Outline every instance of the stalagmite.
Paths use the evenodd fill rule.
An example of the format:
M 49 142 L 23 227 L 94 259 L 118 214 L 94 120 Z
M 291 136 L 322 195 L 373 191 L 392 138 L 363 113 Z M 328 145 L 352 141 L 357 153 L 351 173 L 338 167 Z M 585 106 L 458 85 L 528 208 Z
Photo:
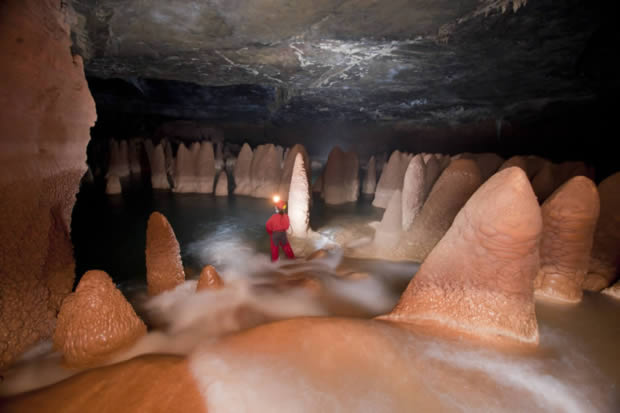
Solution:
M 548 161 L 540 156 L 531 155 L 526 158 L 526 163 L 527 167 L 526 171 L 529 178 L 531 182 L 534 178 Z
M 288 213 L 290 220 L 291 235 L 302 238 L 307 236 L 309 228 L 310 204 L 311 197 L 304 158 L 302 153 L 298 152 L 296 155 L 291 180 L 290 189 L 288 195 Z
M 251 191 L 251 183 L 250 179 L 251 169 L 251 165 L 253 157 L 253 151 L 247 143 L 244 143 L 238 156 L 234 169 L 234 174 L 235 186 L 234 193 L 237 195 L 250 195 Z
M 146 246 L 147 287 L 149 296 L 157 295 L 165 291 L 174 289 L 178 285 L 184 282 L 185 276 L 180 254 L 180 248 L 174 232 L 167 219 L 163 215 L 158 212 L 153 212 L 148 220 Z
M 584 290 L 599 291 L 608 286 L 617 278 L 620 271 L 620 171 L 608 177 L 601 182 L 598 187 L 600 199 L 600 215 L 595 232 L 590 264 L 586 278 L 582 286 Z
M 411 259 L 423 260 L 449 229 L 455 217 L 471 196 L 482 184 L 478 167 L 474 161 L 465 159 L 453 160 L 437 180 L 418 215 L 415 219 L 407 235 L 410 245 Z
M 151 179 L 151 184 L 153 189 L 169 189 L 170 187 L 166 171 L 166 163 L 164 149 L 163 144 L 159 144 L 154 147 L 152 155 L 150 159 Z
M 221 289 L 224 285 L 223 281 L 214 267 L 210 265 L 206 265 L 202 270 L 197 284 L 196 291 L 212 290 Z
M 385 208 L 389 202 L 395 190 L 402 190 L 404 174 L 408 165 L 408 160 L 403 168 L 403 157 L 407 156 L 396 149 L 391 155 L 383 170 L 376 187 L 375 197 L 373 201 L 372 205 L 381 208 Z
M 223 142 L 216 142 L 215 145 L 214 163 L 214 167 L 218 173 L 220 171 L 224 168 L 225 164 L 224 162 L 223 147 Z
M 200 145 L 196 142 L 192 144 L 189 150 L 184 144 L 180 144 L 177 153 L 175 168 L 175 183 L 174 192 L 187 193 L 198 192 L 198 181 L 197 174 L 198 158 L 200 154 Z
M 425 193 L 426 171 L 424 162 L 421 155 L 418 154 L 413 157 L 409 163 L 404 178 L 402 197 L 402 229 L 407 231 L 422 207 L 425 200 Z
M 110 139 L 109 144 L 109 160 L 107 176 L 115 175 L 120 178 L 125 177 L 129 175 L 129 170 L 127 149 L 127 145 L 126 141 L 117 142 L 115 139 Z
M 106 194 L 111 195 L 119 194 L 122 192 L 122 188 L 120 180 L 118 176 L 113 174 L 114 175 L 108 175 L 107 179 L 106 180 Z
M 592 179 L 595 177 L 591 176 L 585 163 L 578 161 L 568 161 L 555 165 L 554 176 L 555 186 L 556 188 L 560 186 L 571 178 L 575 176 L 586 176 Z
M 481 153 L 479 154 L 473 154 L 473 158 L 477 163 L 480 170 L 482 180 L 484 182 L 492 176 L 499 168 L 503 163 L 504 159 L 498 155 L 494 153 Z
M 205 141 L 201 143 L 198 155 L 197 166 L 197 192 L 209 194 L 213 193 L 216 170 L 216 168 L 213 147 L 212 142 Z
M 287 148 L 280 181 L 279 188 L 277 192 L 281 197 L 286 197 L 289 192 L 289 188 L 291 184 L 291 180 L 293 173 L 294 164 L 296 159 L 296 154 L 301 153 L 304 166 L 304 170 L 306 170 L 306 178 L 308 182 L 310 182 L 309 165 L 309 158 L 306 150 L 304 146 L 296 143 L 290 150 Z
M 359 165 L 356 153 L 350 152 L 344 153 L 337 145 L 331 150 L 323 175 L 323 190 L 322 194 L 327 204 L 339 204 L 357 201 L 359 194 Z
M 59 312 L 57 326 L 53 337 L 54 347 L 63 354 L 64 362 L 70 367 L 82 367 L 100 364 L 115 353 L 129 346 L 141 337 L 146 334 L 146 327 L 136 314 L 132 307 L 115 285 L 106 272 L 94 270 L 85 273 L 81 279 L 74 293 L 67 296 L 63 302 Z
M 457 215 L 452 226 L 426 259 L 402 296 L 397 306 L 389 315 L 382 317 L 389 320 L 438 327 L 495 342 L 516 342 L 537 346 L 539 338 L 534 306 L 532 284 L 539 264 L 538 246 L 542 228 L 542 220 L 539 206 L 525 173 L 518 168 L 509 168 L 496 174 L 480 187 Z
M 540 248 L 540 268 L 534 284 L 536 296 L 556 301 L 567 302 L 581 302 L 582 292 L 581 286 L 587 272 L 591 253 L 594 232 L 599 215 L 599 198 L 596 186 L 590 179 L 581 176 L 573 178 L 556 190 L 542 206 L 543 230 Z
M 375 233 L 374 242 L 376 248 L 385 250 L 395 247 L 399 242 L 402 230 L 402 200 L 401 191 L 397 189 L 394 193 L 385 211 L 381 221 Z
M 553 164 L 549 161 L 545 161 L 536 174 L 532 180 L 532 186 L 534 191 L 538 198 L 539 202 L 543 202 L 552 194 L 555 189 L 553 171 Z
M 601 293 L 612 297 L 616 299 L 620 300 L 620 280 L 613 285 L 601 291 Z
M 281 171 L 281 149 L 276 148 L 273 144 L 258 145 L 253 157 L 251 167 L 251 185 L 252 189 L 251 196 L 259 198 L 270 198 L 277 193 L 280 181 Z
M 315 181 L 312 185 L 312 192 L 314 193 L 318 193 L 322 195 L 323 187 L 323 173 L 321 173 L 315 180 Z
M 377 182 L 376 175 L 376 161 L 374 156 L 371 156 L 370 161 L 369 159 L 367 171 L 362 188 L 362 193 L 367 194 L 374 194 L 376 189 Z
M 217 183 L 215 191 L 215 195 L 218 196 L 228 196 L 228 178 L 226 170 L 221 170 L 217 178 Z
M 528 170 L 527 160 L 522 156 L 513 156 L 505 161 L 500 167 L 498 171 L 498 172 L 511 167 L 516 167 L 514 166 L 521 168 L 526 174 L 527 175 Z
M 430 194 L 435 183 L 442 172 L 441 168 L 437 159 L 432 155 L 425 164 L 425 177 L 423 198 L 426 199 Z
M 131 175 L 138 177 L 141 173 L 141 165 L 140 158 L 141 146 L 140 141 L 136 138 L 129 140 L 128 145 L 128 154 L 129 168 Z

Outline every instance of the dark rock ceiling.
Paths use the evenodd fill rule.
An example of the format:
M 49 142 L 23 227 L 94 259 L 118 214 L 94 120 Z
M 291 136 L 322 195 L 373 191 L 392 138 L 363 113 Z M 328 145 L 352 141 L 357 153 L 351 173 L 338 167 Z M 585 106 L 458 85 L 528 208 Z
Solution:
M 551 104 L 581 104 L 598 98 L 603 92 L 618 88 L 617 69 L 606 68 L 610 58 L 617 68 L 617 35 L 605 17 L 606 10 L 599 1 L 531 0 L 526 3 L 500 0 L 313 0 L 72 0 L 74 49 L 85 57 L 86 69 L 99 110 L 122 111 L 189 119 L 261 121 L 283 123 L 305 120 L 343 119 L 364 122 L 393 122 L 416 125 L 457 124 L 490 119 L 509 119 L 533 115 Z

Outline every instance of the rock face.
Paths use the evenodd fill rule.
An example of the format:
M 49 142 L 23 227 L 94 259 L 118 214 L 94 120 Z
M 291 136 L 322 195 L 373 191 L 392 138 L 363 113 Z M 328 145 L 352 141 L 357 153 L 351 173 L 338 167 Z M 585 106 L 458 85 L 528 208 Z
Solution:
M 620 300 L 620 281 L 616 282 L 613 286 L 606 288 L 605 289 L 601 291 L 601 293 L 612 297 L 616 299 Z
M 152 296 L 157 295 L 165 291 L 174 289 L 178 285 L 184 282 L 185 276 L 180 254 L 180 248 L 174 232 L 167 219 L 163 215 L 158 212 L 153 212 L 149 219 L 147 228 L 146 251 L 147 284 L 148 290 L 148 294 Z
M 51 336 L 61 301 L 71 290 L 74 278 L 73 248 L 70 240 L 71 213 L 80 180 L 86 170 L 86 146 L 90 138 L 89 131 L 96 118 L 95 106 L 86 82 L 81 57 L 71 55 L 67 10 L 59 8 L 56 2 L 28 0 L 5 0 L 0 6 L 0 102 L 3 108 L 0 112 L 2 135 L 0 142 L 0 239 L 3 245 L 0 251 L 0 369 L 4 368 L 23 352 L 38 341 Z
M 125 140 L 118 142 L 112 138 L 109 142 L 109 157 L 108 176 L 113 175 L 120 177 L 127 177 L 130 173 L 127 142 Z
M 407 235 L 411 246 L 411 259 L 422 260 L 427 256 L 448 230 L 452 224 L 454 219 L 471 196 L 481 185 L 481 177 L 477 166 L 474 161 L 466 159 L 459 159 L 452 162 L 443 172 L 433 187 L 420 212 L 415 219 Z
M 234 169 L 234 174 L 235 186 L 234 193 L 237 195 L 250 195 L 251 191 L 251 167 L 253 156 L 252 150 L 248 144 L 244 143 L 238 156 Z
M 371 205 L 382 208 L 386 208 L 395 190 L 402 190 L 404 174 L 408 165 L 409 159 L 406 153 L 404 154 L 397 150 L 392 153 L 387 163 L 384 167 L 376 187 L 375 197 Z
M 502 171 L 503 170 L 512 167 L 516 167 L 514 166 L 521 168 L 524 172 L 528 173 L 528 164 L 526 158 L 525 158 L 521 156 L 513 156 L 504 162 L 500 167 L 498 171 Z
M 369 159 L 367 171 L 362 188 L 362 193 L 367 194 L 374 194 L 376 189 L 377 182 L 376 175 L 376 161 L 374 156 L 370 156 L 372 157 Z
M 359 194 L 359 162 L 356 154 L 352 152 L 343 152 L 341 148 L 336 145 L 329 154 L 323 175 L 323 189 L 322 194 L 327 204 L 340 204 L 357 201 Z
M 196 291 L 211 290 L 218 289 L 223 287 L 224 285 L 223 281 L 214 267 L 210 265 L 206 265 L 202 270 L 197 284 Z
M 200 143 L 200 147 L 197 162 L 197 192 L 211 194 L 214 190 L 214 186 L 216 170 L 214 152 L 212 143 L 206 141 Z M 226 188 L 226 196 L 227 194 L 227 186 Z
M 400 190 L 397 190 L 393 195 L 385 211 L 381 221 L 376 231 L 374 239 L 374 243 L 376 247 L 385 250 L 393 248 L 398 244 L 402 230 L 402 198 Z
M 141 141 L 135 138 L 128 141 L 128 153 L 129 169 L 132 176 L 139 177 L 141 173 L 141 164 L 140 160 L 141 146 Z
M 194 143 L 189 150 L 184 144 L 180 144 L 177 153 L 175 164 L 175 181 L 174 192 L 187 193 L 198 192 L 198 183 L 197 170 L 198 158 L 200 150 L 200 146 L 198 143 Z
M 119 177 L 116 175 L 108 175 L 106 183 L 106 194 L 110 195 L 119 194 L 122 192 L 122 186 Z
M 618 277 L 620 266 L 620 172 L 612 175 L 602 181 L 598 187 L 600 199 L 600 214 L 594 237 L 594 241 L 588 273 L 583 284 L 583 289 L 594 291 L 599 291 L 608 286 Z
M 594 232 L 599 215 L 599 198 L 596 186 L 590 179 L 581 176 L 573 178 L 563 185 L 542 205 L 543 231 L 540 249 L 540 267 L 535 282 L 535 295 L 544 298 L 564 302 L 579 302 L 582 297 L 582 283 L 588 270 Z
M 153 189 L 169 189 L 170 185 L 167 177 L 166 166 L 166 161 L 163 144 L 157 144 L 153 149 L 152 156 L 149 157 L 151 173 L 151 184 Z
M 66 364 L 73 367 L 80 367 L 97 365 L 106 360 L 113 353 L 130 345 L 146 333 L 146 327 L 136 314 L 131 306 L 106 273 L 102 271 L 93 270 L 84 274 L 75 291 L 64 300 L 58 316 L 58 322 L 53 338 L 55 348 L 62 352 Z
M 553 164 L 549 161 L 545 161 L 540 167 L 538 171 L 535 175 L 532 180 L 532 186 L 534 191 L 540 203 L 544 202 L 554 191 L 555 187 L 553 172 Z
M 518 168 L 509 168 L 491 177 L 471 198 L 457 216 L 451 228 L 426 259 L 404 293 L 395 309 L 384 318 L 389 320 L 436 326 L 492 341 L 516 342 L 534 345 L 538 344 L 538 331 L 534 308 L 534 298 L 532 285 L 539 263 L 538 250 L 542 227 L 542 220 L 539 206 L 525 173 Z
M 318 193 L 322 195 L 323 187 L 323 174 L 322 174 L 318 176 L 312 186 L 312 192 L 314 193 Z
M 428 159 L 425 164 L 425 178 L 423 198 L 427 198 L 431 192 L 435 183 L 440 175 L 442 171 L 441 167 L 437 159 L 432 155 Z
M 479 154 L 474 154 L 473 159 L 477 162 L 481 175 L 482 181 L 484 182 L 494 174 L 502 164 L 504 161 L 504 159 L 498 155 L 493 153 L 481 153 Z
M 288 213 L 290 221 L 291 232 L 293 236 L 302 238 L 307 236 L 309 228 L 310 206 L 311 195 L 307 176 L 306 165 L 302 153 L 297 153 L 292 174 L 290 188 L 288 195 Z
M 424 203 L 425 199 L 425 193 L 426 171 L 424 162 L 421 155 L 419 154 L 413 157 L 410 162 L 404 176 L 402 197 L 402 230 L 408 230 Z
M 251 165 L 251 196 L 259 198 L 270 198 L 277 193 L 280 181 L 281 169 L 281 162 L 282 156 L 281 149 L 276 148 L 272 143 L 265 145 L 259 145 L 255 150 Z
M 296 161 L 296 156 L 298 153 L 302 155 L 302 159 L 304 167 L 304 171 L 306 172 L 306 181 L 310 182 L 309 166 L 310 168 L 309 158 L 306 150 L 304 146 L 296 143 L 290 150 L 287 150 L 281 176 L 279 188 L 277 192 L 283 199 L 288 196 L 293 174 L 294 165 Z
M 227 174 L 225 170 L 221 170 L 219 174 L 217 180 L 217 185 L 215 191 L 215 195 L 218 196 L 228 196 L 228 178 Z

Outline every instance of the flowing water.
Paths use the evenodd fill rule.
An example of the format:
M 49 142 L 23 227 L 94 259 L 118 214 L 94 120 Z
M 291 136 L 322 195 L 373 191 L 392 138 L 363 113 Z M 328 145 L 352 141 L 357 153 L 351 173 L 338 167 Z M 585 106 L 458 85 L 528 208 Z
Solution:
M 202 343 L 229 333 L 275 320 L 303 316 L 347 316 L 367 318 L 389 311 L 418 267 L 417 263 L 394 263 L 343 258 L 338 251 L 312 263 L 270 262 L 268 238 L 263 225 L 272 212 L 269 201 L 244 197 L 216 198 L 209 195 L 187 195 L 135 192 L 109 197 L 87 187 L 79 196 L 74 212 L 72 232 L 79 274 L 94 268 L 107 270 L 151 328 L 148 335 L 122 358 L 154 351 L 192 355 L 197 370 L 214 363 L 220 366 L 239 362 L 199 348 Z M 534 352 L 516 353 L 428 336 L 369 323 L 374 332 L 396 343 L 402 363 L 420 367 L 414 373 L 424 377 L 424 387 L 411 392 L 435 394 L 441 401 L 441 411 L 516 411 L 609 412 L 620 411 L 620 302 L 599 294 L 586 293 L 580 305 L 566 306 L 537 303 L 536 309 L 540 332 L 540 345 Z M 169 219 L 179 240 L 189 280 L 175 290 L 152 299 L 146 298 L 144 256 L 146 225 L 149 214 L 157 209 Z M 44 344 L 42 355 L 34 353 L 11 373 L 0 387 L 0 395 L 56 382 L 67 375 Z M 315 199 L 311 220 L 313 228 L 320 228 L 326 233 L 353 222 L 379 220 L 382 212 L 370 206 L 370 200 L 337 207 L 328 207 Z M 299 394 L 292 381 L 271 394 L 265 379 L 289 380 L 278 372 L 268 370 L 257 376 L 249 376 L 248 369 L 242 369 L 238 375 L 227 376 L 242 388 L 253 389 L 251 404 L 260 407 L 259 393 L 266 403 L 276 398 L 284 406 Z M 205 264 L 214 264 L 227 284 L 223 290 L 195 293 L 195 278 Z M 365 405 L 364 410 L 389 410 L 389 401 L 379 394 L 368 394 L 358 402 Z M 224 393 L 210 394 L 211 400 L 231 403 Z M 243 400 L 244 394 L 235 392 L 235 401 Z M 353 389 L 361 380 L 356 379 L 350 384 Z M 292 399 L 285 401 L 288 389 Z M 338 405 L 345 410 L 353 405 Z M 234 402 L 227 410 L 234 411 Z

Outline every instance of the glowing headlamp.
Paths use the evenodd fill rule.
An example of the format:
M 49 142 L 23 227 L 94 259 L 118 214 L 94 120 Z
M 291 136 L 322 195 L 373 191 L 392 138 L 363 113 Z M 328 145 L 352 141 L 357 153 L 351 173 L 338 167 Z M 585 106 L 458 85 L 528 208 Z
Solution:
M 274 203 L 278 203 L 280 200 L 280 196 L 278 195 L 274 195 L 273 197 L 273 201 Z

